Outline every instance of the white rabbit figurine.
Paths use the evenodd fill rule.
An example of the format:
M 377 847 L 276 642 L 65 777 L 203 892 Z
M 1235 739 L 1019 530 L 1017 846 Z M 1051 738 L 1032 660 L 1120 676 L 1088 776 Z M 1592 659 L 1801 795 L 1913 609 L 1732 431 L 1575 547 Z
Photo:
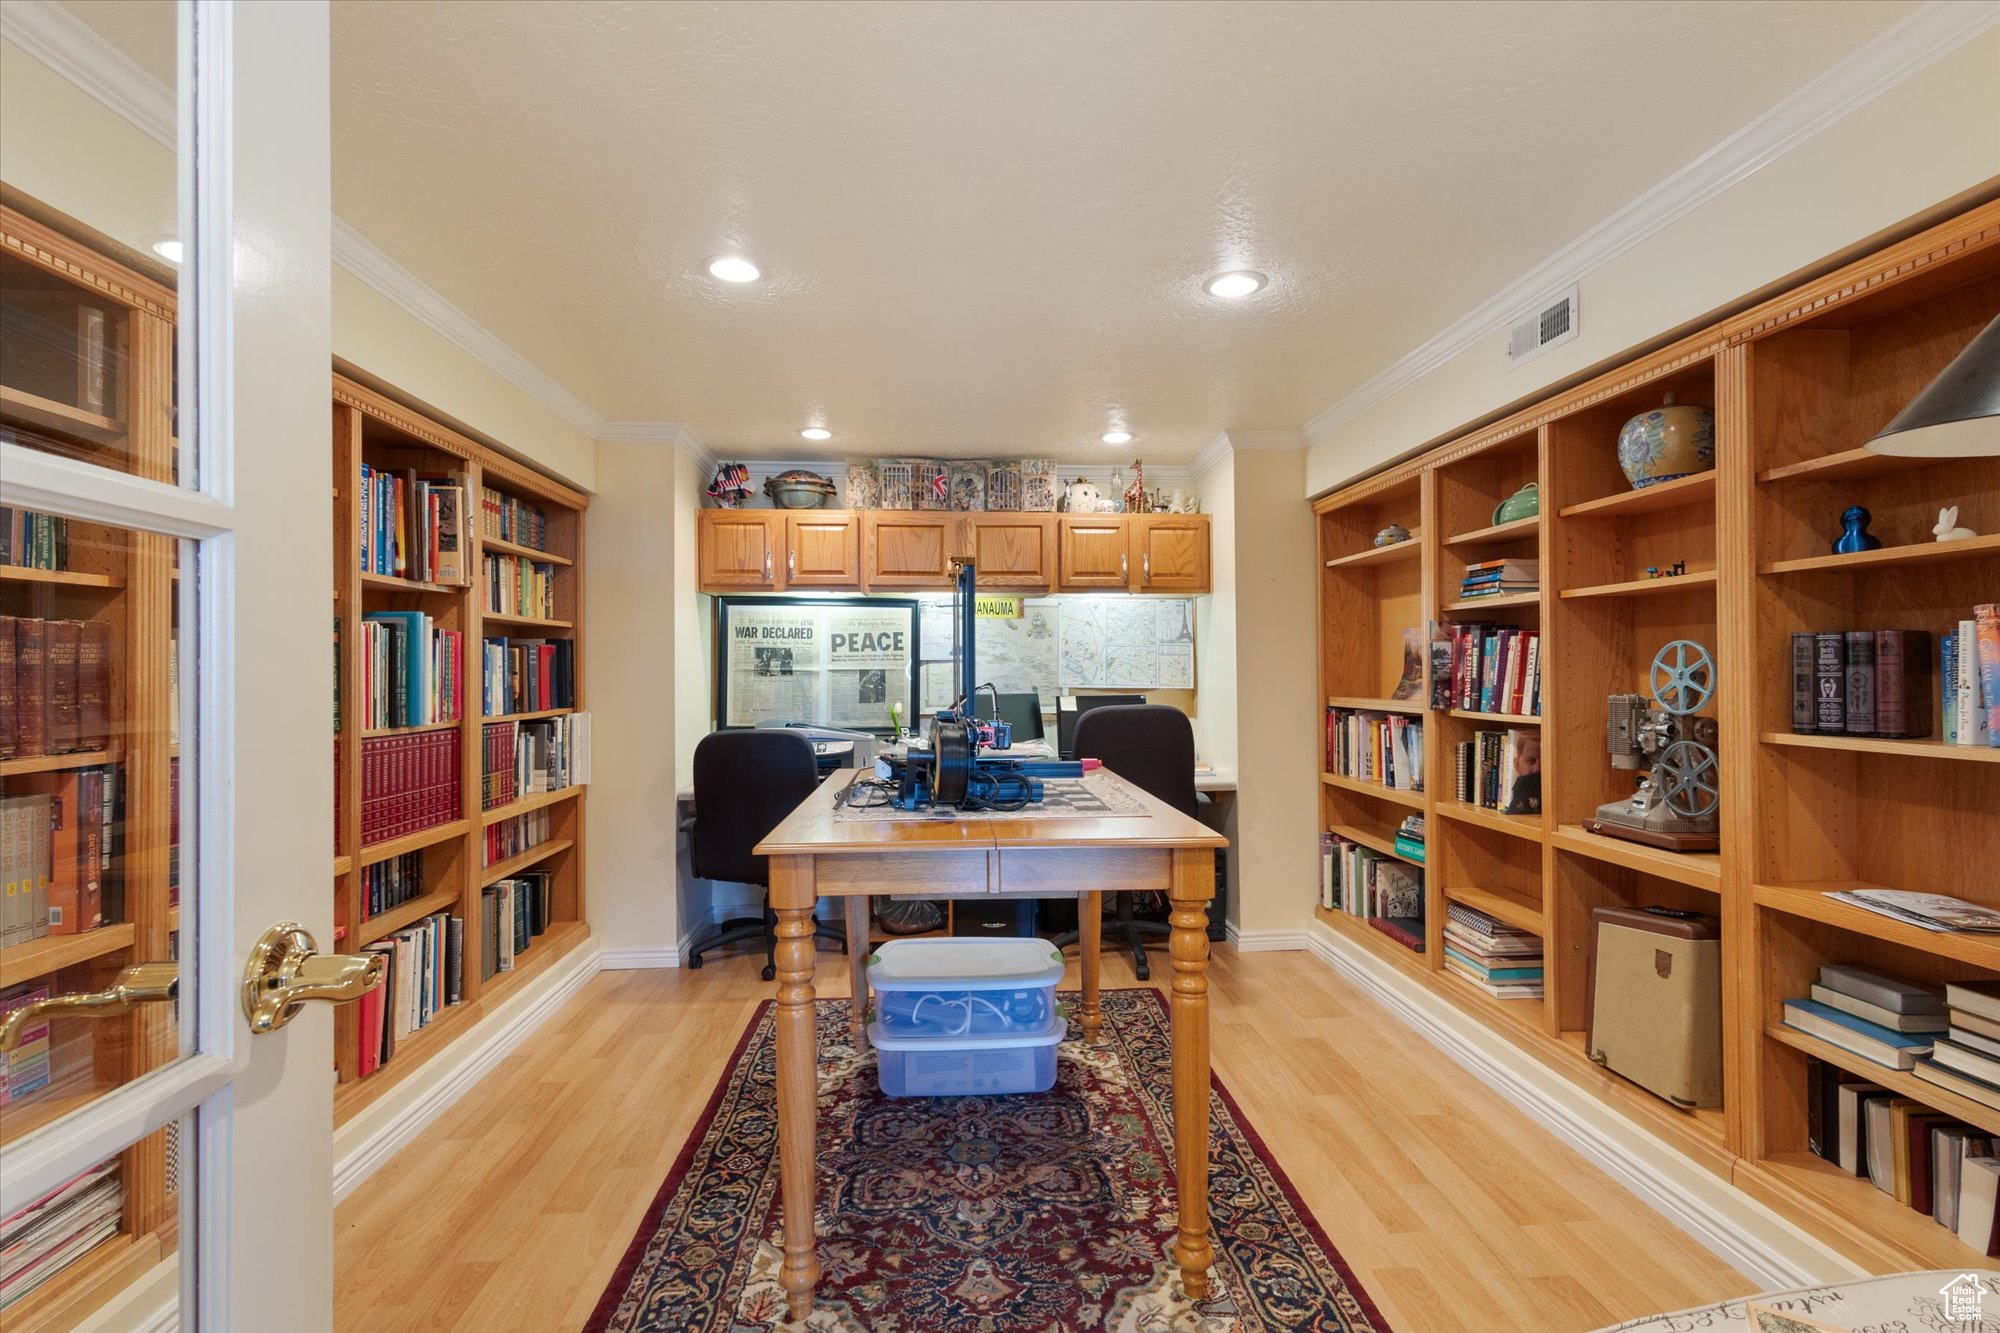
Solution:
M 1959 511 L 1958 507 L 1953 506 L 1940 509 L 1939 519 L 1933 531 L 1938 542 L 1970 538 L 1978 535 L 1969 528 L 1958 526 L 1957 522 Z

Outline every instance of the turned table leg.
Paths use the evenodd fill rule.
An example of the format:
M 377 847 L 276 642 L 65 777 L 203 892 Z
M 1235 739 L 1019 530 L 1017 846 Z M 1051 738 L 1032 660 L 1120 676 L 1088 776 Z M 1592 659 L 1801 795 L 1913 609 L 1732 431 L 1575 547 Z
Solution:
M 1101 1026 L 1100 983 L 1099 963 L 1100 959 L 1103 893 L 1094 891 L 1080 894 L 1077 904 L 1080 960 L 1081 966 L 1081 997 L 1079 1017 L 1086 1043 L 1094 1043 L 1098 1038 Z
M 870 898 L 857 895 L 844 900 L 850 986 L 850 1035 L 857 1052 L 866 1042 L 866 1013 L 871 1001 L 867 976 L 867 966 L 870 953 Z
M 792 1319 L 802 1321 L 811 1313 L 815 1286 L 820 1274 L 815 1235 L 816 1082 L 815 955 L 813 912 L 816 900 L 811 863 L 800 858 L 772 858 L 772 902 L 776 916 L 776 1085 L 781 1189 L 785 1250 L 780 1276 Z
M 1174 1250 L 1188 1299 L 1199 1302 L 1206 1296 L 1213 1255 L 1208 1222 L 1208 1161 L 1210 1064 L 1207 968 L 1209 951 L 1206 905 L 1213 895 L 1213 853 L 1206 849 L 1174 851 L 1170 889 L 1170 946 L 1174 975 L 1171 988 L 1172 1056 L 1175 1143 L 1180 1233 Z

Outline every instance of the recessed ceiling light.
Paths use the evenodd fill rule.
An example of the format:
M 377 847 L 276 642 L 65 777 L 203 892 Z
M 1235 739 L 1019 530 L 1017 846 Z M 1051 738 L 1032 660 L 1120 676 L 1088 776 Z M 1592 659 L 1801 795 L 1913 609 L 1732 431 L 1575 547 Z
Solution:
M 169 238 L 153 242 L 151 247 L 154 252 L 167 261 L 177 265 L 183 262 L 184 248 L 181 240 Z
M 1123 445 L 1131 442 L 1134 437 L 1129 431 L 1121 430 L 1113 430 L 1103 434 L 1102 441 L 1108 445 Z
M 761 277 L 761 270 L 752 262 L 739 256 L 723 256 L 709 261 L 708 272 L 719 280 L 735 283 L 746 283 L 755 281 Z
M 812 441 L 824 441 L 831 438 L 832 432 L 827 428 L 815 426 L 801 429 L 799 433 L 803 438 Z
M 1245 270 L 1225 273 L 1210 280 L 1206 285 L 1206 290 L 1212 295 L 1227 299 L 1236 299 L 1248 296 L 1262 289 L 1267 283 L 1267 278 L 1260 273 Z

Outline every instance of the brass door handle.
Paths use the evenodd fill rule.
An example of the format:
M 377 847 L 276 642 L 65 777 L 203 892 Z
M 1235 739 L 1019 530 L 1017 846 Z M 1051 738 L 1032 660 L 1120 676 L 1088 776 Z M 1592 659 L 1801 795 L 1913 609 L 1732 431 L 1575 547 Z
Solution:
M 358 999 L 382 983 L 386 964 L 380 953 L 318 955 L 314 938 L 299 923 L 283 923 L 268 929 L 253 948 L 245 968 L 242 996 L 244 1010 L 253 1034 L 267 1034 L 287 1024 L 306 1001 L 344 1002 Z
M 109 1017 L 127 1013 L 141 1003 L 171 1001 L 178 996 L 178 963 L 158 962 L 132 965 L 121 970 L 106 989 L 96 992 L 59 995 L 32 1001 L 11 1011 L 0 1023 L 0 1053 L 15 1051 L 19 1045 L 29 1024 L 52 1017 Z

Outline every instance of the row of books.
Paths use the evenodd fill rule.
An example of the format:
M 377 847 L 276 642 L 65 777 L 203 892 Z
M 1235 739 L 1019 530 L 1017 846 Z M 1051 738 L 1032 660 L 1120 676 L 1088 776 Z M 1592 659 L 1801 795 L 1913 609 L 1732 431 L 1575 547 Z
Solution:
M 385 961 L 384 982 L 357 1001 L 358 1073 L 364 1078 L 391 1061 L 400 1042 L 432 1022 L 446 1007 L 458 1003 L 462 996 L 463 920 L 440 912 L 366 946 L 366 951 L 382 955 Z
M 2000 602 L 1977 605 L 1973 619 L 1959 621 L 1956 634 L 1947 637 L 1940 651 L 1940 679 L 1943 684 L 1941 718 L 1945 740 L 1950 744 L 2000 746 Z
M 1371 710 L 1357 710 L 1328 705 L 1325 718 L 1325 758 L 1326 772 L 1407 791 L 1423 791 L 1423 724 L 1420 718 Z
M 1536 592 L 1540 586 L 1539 557 L 1510 557 L 1468 564 L 1462 582 L 1460 599 L 1473 599 Z
M 496 614 L 535 619 L 555 619 L 555 565 L 509 555 L 489 555 L 484 556 L 484 573 L 487 592 L 486 611 Z
M 1432 708 L 1522 715 L 1540 715 L 1541 660 L 1538 630 L 1478 622 L 1439 625 L 1432 652 Z
M 79 934 L 106 923 L 107 886 L 112 884 L 121 837 L 119 769 L 110 765 L 10 778 L 0 804 L 0 948 L 51 935 Z
M 484 536 L 539 550 L 548 550 L 547 514 L 541 507 L 488 487 L 481 487 L 481 523 Z
M 528 795 L 561 790 L 584 780 L 579 765 L 589 732 L 589 714 L 573 714 L 546 719 L 485 724 L 484 735 L 482 809 L 496 809 Z
M 118 1160 L 112 1157 L 0 1218 L 0 1311 L 8 1308 L 117 1233 L 123 1212 L 124 1188 Z
M 0 505 L 0 565 L 64 572 L 69 569 L 69 519 Z
M 1359 843 L 1335 832 L 1321 834 L 1321 906 L 1360 917 L 1418 918 L 1423 915 L 1423 868 Z
M 47 1086 L 51 1079 L 50 1025 L 44 1018 L 25 1026 L 15 1049 L 0 1056 L 0 1106 L 9 1105 Z M 51 990 L 46 982 L 31 982 L 0 991 L 0 1018 L 25 1005 L 51 997 Z
M 1853 1176 L 1867 1178 L 1875 1187 L 1945 1228 L 1979 1255 L 2000 1254 L 2000 1160 L 1993 1135 L 1827 1062 L 1807 1057 L 1808 1145 L 1815 1154 Z
M 0 759 L 90 751 L 105 748 L 110 741 L 111 625 L 106 621 L 0 616 Z
M 482 913 L 486 926 L 488 947 L 481 976 L 489 978 L 497 972 L 513 971 L 518 957 L 529 950 L 533 940 L 546 932 L 552 917 L 553 874 L 547 871 L 528 871 L 497 882 L 482 889 Z
M 362 654 L 363 728 L 422 726 L 457 721 L 462 716 L 462 631 L 439 629 L 430 615 L 415 611 L 377 611 L 364 615 Z
M 1883 1067 L 1907 1071 L 1931 1049 L 1934 1034 L 1948 1027 L 1944 992 L 1900 976 L 1850 964 L 1822 964 L 1808 995 L 1783 1001 L 1785 1024 Z
M 484 716 L 543 711 L 576 706 L 573 640 L 494 637 L 486 639 L 483 646 L 482 709 Z
M 1543 943 L 1539 935 L 1507 925 L 1487 913 L 1460 902 L 1448 902 L 1445 932 L 1445 967 L 1498 999 L 1542 998 L 1544 991 Z
M 362 818 L 361 840 L 364 845 L 399 837 L 460 818 L 460 732 L 456 729 L 414 733 L 364 738 L 361 743 Z
M 490 865 L 509 859 L 549 840 L 553 834 L 552 810 L 544 808 L 499 821 L 484 829 L 483 865 Z
M 1457 801 L 1510 814 L 1540 814 L 1542 807 L 1540 764 L 1541 736 L 1535 728 L 1475 732 L 1471 740 L 1453 745 L 1454 796 Z
M 463 473 L 419 473 L 413 470 L 387 471 L 362 463 L 360 477 L 361 532 L 360 555 L 362 571 L 436 584 L 462 585 L 470 581 L 466 554 L 468 536 L 464 521 L 467 487 Z
M 410 852 L 365 866 L 361 872 L 361 916 L 366 920 L 422 896 L 426 890 L 422 852 Z
M 1922 630 L 1825 631 L 1792 635 L 1792 730 L 1797 733 L 1920 739 L 1933 734 L 1934 680 L 1945 741 L 1951 744 L 2000 746 L 2000 604 L 1983 604 L 1934 647 L 1932 633 Z

